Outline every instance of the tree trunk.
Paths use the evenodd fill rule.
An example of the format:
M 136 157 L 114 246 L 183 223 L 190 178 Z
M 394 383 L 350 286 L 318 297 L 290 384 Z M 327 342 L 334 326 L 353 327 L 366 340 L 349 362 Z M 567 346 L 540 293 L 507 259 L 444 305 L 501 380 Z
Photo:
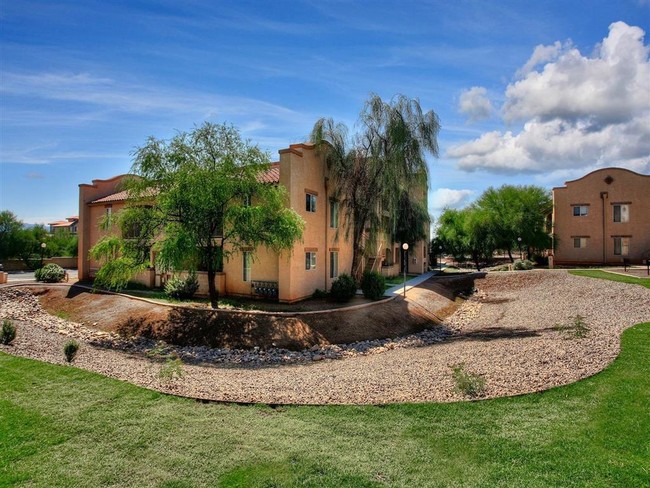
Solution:
M 509 246 L 507 250 L 509 258 L 512 264 L 513 262 L 514 264 L 514 259 L 512 255 L 511 249 Z
M 218 298 L 219 296 L 218 291 L 215 285 L 215 278 L 216 276 L 215 265 L 212 254 L 214 248 L 210 247 L 208 249 L 207 269 L 207 273 L 209 294 L 210 304 L 213 309 L 218 309 Z

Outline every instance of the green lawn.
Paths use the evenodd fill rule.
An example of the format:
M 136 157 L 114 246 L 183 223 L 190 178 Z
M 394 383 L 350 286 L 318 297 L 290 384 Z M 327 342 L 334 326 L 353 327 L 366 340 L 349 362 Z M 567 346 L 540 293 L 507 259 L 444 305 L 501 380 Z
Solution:
M 167 396 L 71 367 L 56 366 L 0 354 L 0 486 L 149 486 L 172 487 L 209 486 L 273 487 L 294 486 L 526 486 L 642 487 L 650 483 L 650 322 L 625 331 L 621 356 L 604 372 L 575 384 L 539 394 L 477 402 L 450 404 L 397 405 L 381 407 L 281 407 L 208 404 Z
M 631 276 L 627 276 L 600 270 L 570 270 L 569 273 L 578 276 L 602 279 L 632 284 L 637 284 L 650 289 L 650 279 L 643 279 Z

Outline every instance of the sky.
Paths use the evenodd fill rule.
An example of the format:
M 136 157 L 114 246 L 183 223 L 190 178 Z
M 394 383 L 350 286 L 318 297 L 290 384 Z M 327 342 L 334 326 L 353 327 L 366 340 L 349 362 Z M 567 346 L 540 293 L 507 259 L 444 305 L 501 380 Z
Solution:
M 78 214 L 78 185 L 129 172 L 134 149 L 144 144 L 150 135 L 163 140 L 208 121 L 233 124 L 277 161 L 279 149 L 307 140 L 314 123 L 323 116 L 346 123 L 353 131 L 364 102 L 372 92 L 387 100 L 399 93 L 419 100 L 424 111 L 434 110 L 441 120 L 438 157 L 428 156 L 430 174 L 429 211 L 435 219 L 445 207 L 459 208 L 469 204 L 490 186 L 536 184 L 550 189 L 601 167 L 618 166 L 650 174 L 650 0 L 496 1 L 201 1 L 41 1 L 0 2 L 0 210 L 10 210 L 26 223 L 47 223 Z

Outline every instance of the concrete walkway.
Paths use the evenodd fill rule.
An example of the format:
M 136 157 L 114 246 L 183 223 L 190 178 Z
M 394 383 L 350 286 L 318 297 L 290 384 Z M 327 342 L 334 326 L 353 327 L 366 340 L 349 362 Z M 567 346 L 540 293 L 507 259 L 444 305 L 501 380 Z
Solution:
M 419 275 L 406 281 L 406 283 L 399 284 L 387 289 L 384 294 L 386 296 L 400 295 L 404 293 L 405 284 L 407 292 L 412 288 L 422 283 L 438 273 L 437 271 L 431 271 L 420 275 Z

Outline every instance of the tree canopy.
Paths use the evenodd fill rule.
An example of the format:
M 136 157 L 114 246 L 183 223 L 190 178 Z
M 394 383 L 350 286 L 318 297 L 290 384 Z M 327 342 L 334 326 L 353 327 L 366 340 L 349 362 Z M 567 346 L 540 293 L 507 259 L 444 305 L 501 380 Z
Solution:
M 182 132 L 167 142 L 152 137 L 136 151 L 131 171 L 134 176 L 125 183 L 129 196 L 127 206 L 117 220 L 124 237 L 115 241 L 114 235 L 99 242 L 91 251 L 109 267 L 116 267 L 114 274 L 108 272 L 107 283 L 113 286 L 125 284 L 125 272 L 120 278 L 120 272 L 130 268 L 137 269 L 146 263 L 150 245 L 157 251 L 156 265 L 166 270 L 207 270 L 211 305 L 217 307 L 218 293 L 215 283 L 216 272 L 222 271 L 224 260 L 246 247 L 254 249 L 261 245 L 279 252 L 291 248 L 296 240 L 301 238 L 304 224 L 298 214 L 286 206 L 287 197 L 285 188 L 262 182 L 261 177 L 269 168 L 269 155 L 242 139 L 237 129 L 228 125 L 206 123 L 188 133 Z
M 379 232 L 384 231 L 390 236 L 397 236 L 409 240 L 421 237 L 410 232 L 409 225 L 422 225 L 422 221 L 429 218 L 426 209 L 414 196 L 420 189 L 422 194 L 427 191 L 427 179 L 428 173 L 425 154 L 438 155 L 437 135 L 441 127 L 438 118 L 433 110 L 423 113 L 418 100 L 399 95 L 388 102 L 373 94 L 366 103 L 358 118 L 359 132 L 351 137 L 346 125 L 329 118 L 321 118 L 314 126 L 311 138 L 325 159 L 339 199 L 345 216 L 345 235 L 352 240 L 353 252 L 351 273 L 358 279 L 361 271 L 361 261 L 367 250 L 365 245 L 374 243 Z M 408 206 L 404 206 L 404 198 L 408 198 Z

